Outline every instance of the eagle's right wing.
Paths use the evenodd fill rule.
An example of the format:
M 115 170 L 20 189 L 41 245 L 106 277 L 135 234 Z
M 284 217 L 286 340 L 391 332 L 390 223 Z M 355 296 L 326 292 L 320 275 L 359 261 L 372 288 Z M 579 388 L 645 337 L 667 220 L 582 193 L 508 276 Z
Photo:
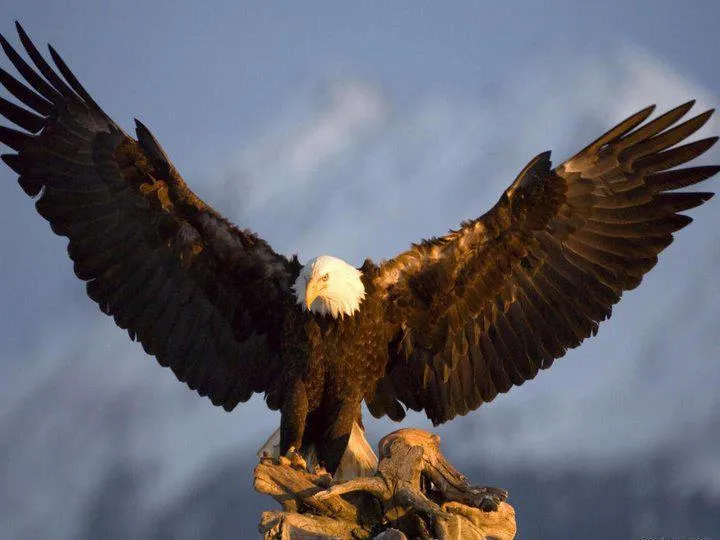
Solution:
M 2 155 L 3 160 L 20 175 L 19 182 L 25 193 L 36 198 L 36 209 L 49 222 L 54 232 L 69 238 L 68 250 L 77 276 L 87 282 L 87 294 L 164 366 L 169 366 L 180 380 L 229 411 L 254 392 L 268 391 L 275 368 L 284 312 L 293 306 L 290 288 L 299 270 L 298 262 L 276 254 L 268 244 L 251 232 L 234 227 L 190 191 L 150 132 L 137 122 L 137 141 L 128 136 L 102 111 L 51 47 L 51 55 L 63 79 L 43 58 L 18 24 L 20 39 L 39 74 L 0 35 L 0 45 L 30 88 L 0 68 L 0 83 L 28 109 L 0 98 L 0 114 L 26 132 L 0 126 L 0 140 L 17 153 Z
M 368 405 L 372 413 L 398 419 L 405 415 L 400 402 L 416 410 L 424 410 L 436 425 L 470 411 L 530 379 L 598 330 L 598 323 L 608 318 L 624 291 L 637 287 L 673 239 L 672 234 L 691 222 L 691 218 L 681 213 L 708 200 L 713 193 L 674 190 L 700 183 L 720 171 L 718 166 L 675 168 L 706 152 L 717 140 L 716 136 L 677 146 L 706 123 L 712 110 L 678 124 L 692 105 L 690 101 L 645 124 L 654 107 L 644 109 L 624 121 L 553 170 L 548 151 L 532 160 L 489 212 L 441 238 L 424 241 L 380 266 L 376 283 L 387 301 L 389 318 L 395 326 L 388 367 Z

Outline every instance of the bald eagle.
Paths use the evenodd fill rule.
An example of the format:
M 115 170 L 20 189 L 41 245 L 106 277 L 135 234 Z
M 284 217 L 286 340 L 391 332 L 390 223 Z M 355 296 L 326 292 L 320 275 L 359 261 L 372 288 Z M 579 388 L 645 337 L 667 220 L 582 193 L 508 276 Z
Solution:
M 280 255 L 253 232 L 235 227 L 188 188 L 157 140 L 143 124 L 136 120 L 136 139 L 124 132 L 98 105 L 51 46 L 52 68 L 18 24 L 19 37 L 32 65 L 0 36 L 1 46 L 23 80 L 0 69 L 0 81 L 17 102 L 0 99 L 0 114 L 23 130 L 0 126 L 0 140 L 15 152 L 1 156 L 54 232 L 66 237 L 76 276 L 85 281 L 89 297 L 164 367 L 169 367 L 179 380 L 228 411 L 262 392 L 269 408 L 281 411 L 280 452 L 293 456 L 314 444 L 319 462 L 333 473 L 342 456 L 364 399 L 372 415 L 402 421 L 407 409 L 425 412 L 435 425 L 463 415 L 531 378 L 597 331 L 625 290 L 636 288 L 678 230 L 692 222 L 683 212 L 707 201 L 712 193 L 675 190 L 707 180 L 720 166 L 677 167 L 701 155 L 716 142 L 716 136 L 677 146 L 707 122 L 712 110 L 680 123 L 694 103 L 688 102 L 648 122 L 654 106 L 638 111 L 554 169 L 547 151 L 531 160 L 488 212 L 441 237 L 421 241 L 392 259 L 376 264 L 368 259 L 358 268 L 327 254 L 301 264 L 297 258 Z

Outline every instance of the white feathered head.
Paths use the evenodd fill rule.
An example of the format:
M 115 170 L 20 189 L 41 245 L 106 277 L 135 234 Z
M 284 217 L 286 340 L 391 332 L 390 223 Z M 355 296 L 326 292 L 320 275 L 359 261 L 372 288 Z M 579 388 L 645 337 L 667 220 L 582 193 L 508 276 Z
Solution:
M 359 308 L 360 304 L 365 297 L 365 290 L 361 279 L 362 273 L 354 267 L 340 259 L 327 255 L 323 255 L 310 260 L 301 270 L 293 288 L 298 304 L 302 304 L 304 308 L 322 315 L 330 315 L 335 318 L 353 315 Z

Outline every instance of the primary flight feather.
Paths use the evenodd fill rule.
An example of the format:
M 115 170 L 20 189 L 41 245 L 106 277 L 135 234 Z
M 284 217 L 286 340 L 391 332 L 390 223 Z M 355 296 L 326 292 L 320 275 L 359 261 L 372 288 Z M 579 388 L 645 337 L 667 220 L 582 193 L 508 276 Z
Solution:
M 379 266 L 368 260 L 358 269 L 332 256 L 318 256 L 302 266 L 296 257 L 281 256 L 254 233 L 236 227 L 201 200 L 187 186 L 151 132 L 137 120 L 136 140 L 124 132 L 95 102 L 51 46 L 52 67 L 17 24 L 20 39 L 32 66 L 0 35 L 0 45 L 24 82 L 0 68 L 0 81 L 17 103 L 0 98 L 0 114 L 22 130 L 0 126 L 0 140 L 15 152 L 2 156 L 53 231 L 69 239 L 68 249 L 77 276 L 87 282 L 87 294 L 152 355 L 192 389 L 229 411 L 260 391 L 270 408 L 281 410 L 280 452 L 289 455 L 314 445 L 320 462 L 331 472 L 336 471 L 364 399 L 373 415 L 402 420 L 407 409 L 424 410 L 435 425 L 466 413 L 531 378 L 595 332 L 625 291 L 637 287 L 678 230 L 692 222 L 683 212 L 707 201 L 712 193 L 675 190 L 704 181 L 720 170 L 717 166 L 676 168 L 709 150 L 718 137 L 683 143 L 709 119 L 712 110 L 680 123 L 694 103 L 686 103 L 648 122 L 653 106 L 631 116 L 553 170 L 548 151 L 531 160 L 490 211 L 442 237 L 425 240 Z

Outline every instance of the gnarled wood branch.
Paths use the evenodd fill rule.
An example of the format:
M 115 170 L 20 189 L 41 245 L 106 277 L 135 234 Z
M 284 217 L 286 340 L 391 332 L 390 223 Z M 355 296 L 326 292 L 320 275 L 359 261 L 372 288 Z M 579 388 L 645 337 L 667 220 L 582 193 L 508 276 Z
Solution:
M 419 429 L 400 429 L 386 436 L 379 443 L 380 459 L 375 476 L 355 478 L 344 482 L 332 483 L 327 475 L 318 475 L 280 464 L 269 458 L 263 458 L 255 471 L 255 490 L 272 496 L 283 505 L 283 511 L 264 512 L 259 529 L 266 539 L 307 538 L 426 538 L 479 540 L 483 539 L 512 540 L 516 532 L 514 509 L 506 503 L 507 491 L 498 488 L 474 487 L 447 460 L 439 449 L 440 436 Z

